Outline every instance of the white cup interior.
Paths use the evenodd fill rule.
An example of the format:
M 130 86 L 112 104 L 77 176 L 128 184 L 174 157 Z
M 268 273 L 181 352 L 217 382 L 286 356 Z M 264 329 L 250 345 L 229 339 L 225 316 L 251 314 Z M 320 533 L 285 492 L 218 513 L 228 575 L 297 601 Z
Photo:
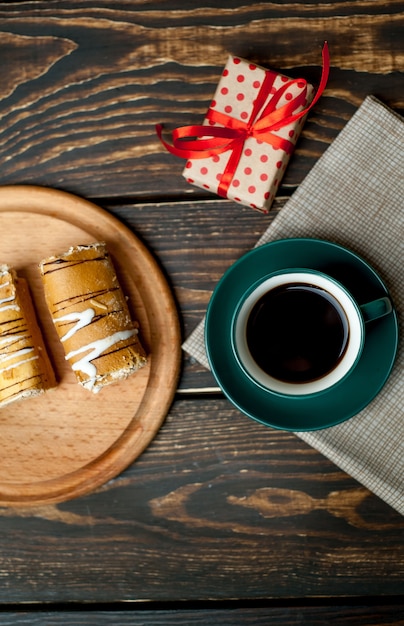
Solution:
M 276 393 L 295 396 L 319 393 L 331 387 L 343 379 L 350 371 L 357 361 L 361 353 L 364 339 L 364 324 L 359 308 L 347 290 L 338 282 L 322 273 L 310 271 L 291 270 L 285 273 L 273 274 L 258 284 L 240 304 L 233 321 L 233 349 L 240 366 L 249 377 L 264 388 Z M 348 323 L 348 342 L 343 356 L 334 369 L 320 378 L 307 382 L 295 383 L 280 380 L 269 375 L 257 364 L 250 352 L 247 342 L 246 332 L 248 318 L 254 306 L 262 296 L 272 289 L 283 285 L 297 283 L 310 285 L 323 289 L 336 299 L 345 313 Z

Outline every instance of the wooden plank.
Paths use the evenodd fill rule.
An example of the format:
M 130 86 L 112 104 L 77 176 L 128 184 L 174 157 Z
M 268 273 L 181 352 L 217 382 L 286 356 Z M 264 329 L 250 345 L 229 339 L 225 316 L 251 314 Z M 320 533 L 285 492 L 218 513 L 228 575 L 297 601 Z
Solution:
M 165 151 L 157 139 L 154 125 L 161 122 L 177 126 L 201 121 L 212 97 L 229 52 L 296 77 L 302 76 L 318 84 L 321 62 L 321 46 L 325 38 L 329 40 L 332 69 L 326 92 L 310 115 L 283 181 L 283 189 L 295 188 L 366 96 L 371 92 L 402 113 L 404 109 L 401 70 L 404 13 L 401 1 L 308 4 L 287 2 L 280 4 L 233 2 L 224 7 L 190 8 L 186 0 L 177 0 L 166 7 L 154 2 L 137 2 L 134 6 L 98 0 L 83 4 L 64 0 L 50 6 L 47 2 L 10 2 L 0 6 L 0 41 L 3 62 L 0 143 L 3 183 L 27 182 L 61 188 L 89 197 L 111 196 L 167 198 L 180 196 L 211 197 L 187 184 L 181 175 L 183 162 Z
M 93 494 L 66 503 L 27 509 L 0 509 L 0 577 L 0 603 L 21 602 L 86 602 L 216 600 L 292 599 L 303 598 L 380 596 L 387 600 L 404 592 L 403 517 L 317 452 L 292 434 L 266 428 L 241 415 L 225 400 L 210 399 L 207 408 L 205 399 L 189 399 L 176 402 L 160 432 L 150 446 L 129 469 Z
M 268 607 L 221 609 L 207 609 L 135 610 L 88 610 L 70 612 L 63 610 L 59 612 L 46 611 L 16 613 L 8 611 L 1 614 L 2 626 L 41 626 L 45 623 L 54 626 L 110 626 L 164 626 L 216 626 L 220 623 L 224 626 L 267 626 L 271 624 L 282 624 L 282 626 L 322 626 L 330 621 L 336 626 L 402 626 L 404 622 L 402 605 L 380 606 L 328 606 L 323 607 L 291 607 L 274 608 Z

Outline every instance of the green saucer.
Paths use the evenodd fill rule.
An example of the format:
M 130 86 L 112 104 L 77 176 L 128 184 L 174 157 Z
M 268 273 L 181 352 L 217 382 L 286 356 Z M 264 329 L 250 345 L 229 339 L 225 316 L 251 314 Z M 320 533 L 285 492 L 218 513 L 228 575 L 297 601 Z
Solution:
M 322 240 L 301 238 L 278 240 L 253 249 L 232 265 L 219 282 L 213 294 L 208 307 L 205 326 L 205 341 L 207 354 L 211 369 L 220 387 L 231 402 L 243 413 L 261 423 L 281 430 L 302 431 L 322 429 L 338 424 L 354 416 L 372 401 L 382 388 L 392 369 L 398 346 L 398 324 L 396 311 L 367 325 L 365 346 L 360 359 L 352 374 L 331 389 L 314 396 L 282 397 L 260 387 L 244 375 L 232 351 L 231 342 L 231 328 L 234 311 L 244 291 L 253 283 L 271 272 L 290 267 L 306 267 L 321 271 L 344 283 L 360 304 L 388 295 L 388 290 L 376 272 L 361 258 L 352 252 L 336 244 Z

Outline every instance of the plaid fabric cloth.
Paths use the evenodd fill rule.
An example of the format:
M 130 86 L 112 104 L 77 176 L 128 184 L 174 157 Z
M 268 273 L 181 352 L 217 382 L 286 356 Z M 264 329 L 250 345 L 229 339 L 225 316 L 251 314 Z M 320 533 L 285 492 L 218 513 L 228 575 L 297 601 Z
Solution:
M 404 120 L 374 97 L 369 96 L 310 172 L 298 189 L 256 245 L 287 237 L 315 237 L 334 241 L 349 248 L 368 260 L 382 276 L 389 288 L 398 312 L 401 329 L 404 310 L 404 265 L 403 261 L 404 221 L 403 201 L 404 193 Z M 391 376 L 377 397 L 353 419 L 324 430 L 296 434 L 327 457 L 402 514 L 404 514 L 404 405 L 403 349 L 400 343 L 397 359 Z M 204 319 L 182 346 L 201 363 L 208 367 L 204 344 Z

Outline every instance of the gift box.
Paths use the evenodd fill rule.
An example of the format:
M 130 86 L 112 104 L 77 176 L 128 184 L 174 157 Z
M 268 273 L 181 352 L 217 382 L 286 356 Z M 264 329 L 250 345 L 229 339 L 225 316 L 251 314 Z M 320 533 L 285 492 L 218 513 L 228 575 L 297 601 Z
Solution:
M 305 117 L 324 89 L 327 80 L 329 67 L 328 48 L 326 42 L 323 48 L 323 74 L 316 95 L 313 86 L 304 79 L 293 79 L 235 56 L 230 55 L 203 123 L 199 126 L 187 126 L 176 129 L 173 133 L 173 143 L 169 144 L 162 137 L 162 127 L 158 126 L 157 131 L 162 142 L 170 152 L 188 159 L 182 174 L 188 182 L 223 197 L 264 212 L 268 212 L 301 132 Z

